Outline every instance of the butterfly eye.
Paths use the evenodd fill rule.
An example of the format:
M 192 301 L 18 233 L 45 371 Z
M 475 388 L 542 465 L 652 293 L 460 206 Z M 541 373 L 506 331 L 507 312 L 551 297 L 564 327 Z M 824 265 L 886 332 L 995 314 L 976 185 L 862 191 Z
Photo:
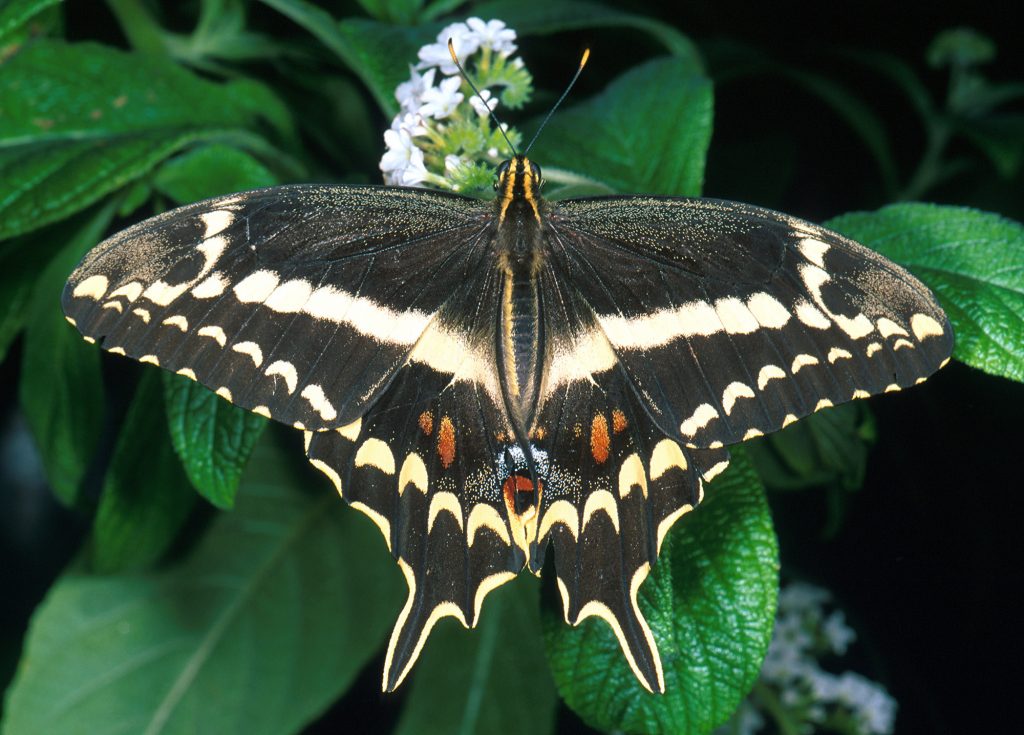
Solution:
M 510 161 L 504 161 L 499 166 L 496 171 L 494 183 L 494 188 L 497 192 L 501 183 L 506 176 L 510 166 Z
M 536 164 L 531 161 L 530 164 L 531 171 L 531 175 L 537 183 L 538 186 L 542 181 L 542 177 L 541 168 Z

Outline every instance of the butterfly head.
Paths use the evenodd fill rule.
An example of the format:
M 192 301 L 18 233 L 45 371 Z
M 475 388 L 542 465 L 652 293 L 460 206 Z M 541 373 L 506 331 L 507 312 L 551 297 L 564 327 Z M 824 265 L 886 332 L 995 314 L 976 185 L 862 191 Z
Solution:
M 537 203 L 540 197 L 540 191 L 543 181 L 540 167 L 524 155 L 517 155 L 511 159 L 505 161 L 497 168 L 494 188 L 498 192 L 499 210 L 499 218 L 503 221 L 512 202 L 523 202 L 531 209 L 534 216 L 540 219 Z

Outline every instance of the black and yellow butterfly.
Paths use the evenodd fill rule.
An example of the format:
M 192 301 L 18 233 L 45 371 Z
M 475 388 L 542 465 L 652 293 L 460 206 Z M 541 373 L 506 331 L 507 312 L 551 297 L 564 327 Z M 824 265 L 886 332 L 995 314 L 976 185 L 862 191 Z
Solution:
M 549 202 L 540 197 L 541 169 L 521 154 L 499 167 L 493 203 L 419 188 L 287 186 L 216 198 L 156 216 L 110 238 L 88 254 L 69 280 L 62 300 L 69 322 L 106 349 L 186 375 L 240 406 L 306 431 L 308 459 L 329 477 L 344 499 L 376 522 L 409 583 L 409 595 L 389 643 L 383 688 L 393 690 L 406 677 L 434 623 L 446 615 L 475 626 L 486 595 L 525 568 L 539 574 L 549 544 L 567 623 L 597 615 L 611 626 L 637 679 L 651 691 L 664 691 L 662 664 L 651 632 L 637 606 L 637 594 L 671 525 L 701 501 L 704 484 L 726 467 L 727 445 L 776 430 L 825 406 L 917 384 L 947 361 L 953 344 L 950 325 L 929 290 L 905 270 L 833 231 L 768 210 L 725 201 L 661 197 L 603 197 Z

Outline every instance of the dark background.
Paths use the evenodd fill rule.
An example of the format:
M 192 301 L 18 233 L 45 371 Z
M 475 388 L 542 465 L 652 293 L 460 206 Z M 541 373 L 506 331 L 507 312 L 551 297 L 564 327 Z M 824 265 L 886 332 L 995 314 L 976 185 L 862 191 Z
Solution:
M 1022 484 L 1019 467 L 1024 437 L 1024 387 L 954 363 L 920 388 L 871 400 L 880 439 L 870 457 L 865 488 L 854 496 L 838 534 L 825 538 L 826 504 L 821 492 L 772 493 L 771 499 L 781 545 L 783 575 L 798 576 L 831 589 L 860 635 L 853 661 L 859 671 L 883 683 L 899 703 L 897 733 L 1017 732 L 1016 694 L 1022 685 L 1020 620 Z M 687 3 L 668 9 L 654 2 L 629 4 L 625 9 L 659 17 L 689 35 L 703 49 L 716 84 L 715 125 L 707 172 L 706 195 L 765 204 L 817 222 L 850 210 L 875 208 L 886 203 L 876 167 L 858 139 L 830 108 L 795 84 L 770 75 L 729 76 L 730 50 L 738 43 L 772 59 L 827 76 L 858 92 L 884 121 L 905 178 L 925 146 L 921 127 L 906 99 L 888 84 L 835 56 L 841 46 L 894 54 L 917 70 L 938 99 L 944 94 L 947 75 L 926 65 L 924 51 L 939 30 L 969 25 L 995 40 L 999 55 L 984 71 L 996 81 L 1024 81 L 1020 26 L 997 4 L 929 5 L 910 3 Z M 20 636 L 34 607 L 78 546 L 86 524 L 50 500 L 17 410 L 15 391 L 19 351 L 17 346 L 0 370 L 0 477 L 4 512 L 0 520 L 0 586 L 6 598 L 0 609 L 0 680 L 5 684 L 19 655 Z M 602 88 L 609 78 L 656 51 L 639 33 L 611 31 L 524 39 L 520 50 L 541 89 L 557 90 L 576 62 L 576 48 L 592 47 L 593 59 L 573 96 L 579 100 Z M 397 717 L 403 695 L 379 695 L 380 660 L 369 665 L 359 683 L 308 732 L 387 732 Z M 1001 179 L 975 155 L 979 169 L 926 194 L 927 201 L 976 206 L 1024 220 L 1024 181 Z M 116 25 L 100 2 L 75 1 L 67 10 L 70 35 L 122 44 Z M 564 706 L 560 714 L 560 732 L 589 732 Z M 268 11 L 256 9 L 253 24 L 294 31 Z M 359 13 L 356 7 L 324 2 L 336 16 Z M 368 177 L 380 150 L 367 152 Z

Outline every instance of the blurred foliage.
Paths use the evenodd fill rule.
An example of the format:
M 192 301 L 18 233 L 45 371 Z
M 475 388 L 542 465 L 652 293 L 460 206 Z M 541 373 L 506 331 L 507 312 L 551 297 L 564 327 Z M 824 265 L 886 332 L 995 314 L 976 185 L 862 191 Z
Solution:
M 100 353 L 65 325 L 58 301 L 63 282 L 80 257 L 106 234 L 174 205 L 222 193 L 294 181 L 375 182 L 385 120 L 397 110 L 394 92 L 417 53 L 447 23 L 471 15 L 504 19 L 535 51 L 572 34 L 630 33 L 630 52 L 598 62 L 607 75 L 580 88 L 604 86 L 557 114 L 534 150 L 561 196 L 636 191 L 699 196 L 710 145 L 716 194 L 758 191 L 768 205 L 785 190 L 798 138 L 712 141 L 714 95 L 752 79 L 795 88 L 823 104 L 873 163 L 873 195 L 856 206 L 889 207 L 837 217 L 829 225 L 902 262 L 937 293 L 957 329 L 956 359 L 995 375 L 1024 381 L 1024 229 L 1014 220 L 966 207 L 898 203 L 962 191 L 967 204 L 1018 202 L 1024 162 L 1024 84 L 985 73 L 999 49 L 973 29 L 954 29 L 938 36 L 916 63 L 876 50 L 830 47 L 824 56 L 869 75 L 862 87 L 734 39 L 694 41 L 658 18 L 590 2 L 367 0 L 347 4 L 286 0 L 200 0 L 196 2 L 8 0 L 0 3 L 0 360 L 13 361 L 20 403 L 54 494 L 91 528 L 80 554 L 54 585 L 33 618 L 3 710 L 3 732 L 298 732 L 353 686 L 360 669 L 379 652 L 399 603 L 397 576 L 371 525 L 344 508 L 325 484 L 295 465 L 296 439 L 195 386 Z M 772 628 L 778 553 L 763 489 L 808 492 L 825 487 L 830 509 L 826 532 L 837 532 L 848 500 L 862 486 L 875 430 L 868 407 L 861 404 L 820 414 L 738 452 L 731 469 L 709 487 L 707 507 L 678 525 L 640 597 L 666 661 L 670 695 L 640 694 L 608 630 L 592 620 L 572 630 L 526 586 L 495 594 L 473 634 L 440 626 L 410 682 L 397 728 L 400 732 L 550 732 L 558 693 L 587 722 L 606 731 L 704 733 L 725 720 L 753 683 Z M 910 161 L 897 144 L 893 123 L 871 100 L 876 84 L 900 96 L 920 124 L 918 155 Z M 564 79 L 545 73 L 521 124 L 532 131 Z M 114 24 L 101 33 L 68 22 L 89 11 Z M 936 94 L 926 75 L 944 74 L 945 94 Z

